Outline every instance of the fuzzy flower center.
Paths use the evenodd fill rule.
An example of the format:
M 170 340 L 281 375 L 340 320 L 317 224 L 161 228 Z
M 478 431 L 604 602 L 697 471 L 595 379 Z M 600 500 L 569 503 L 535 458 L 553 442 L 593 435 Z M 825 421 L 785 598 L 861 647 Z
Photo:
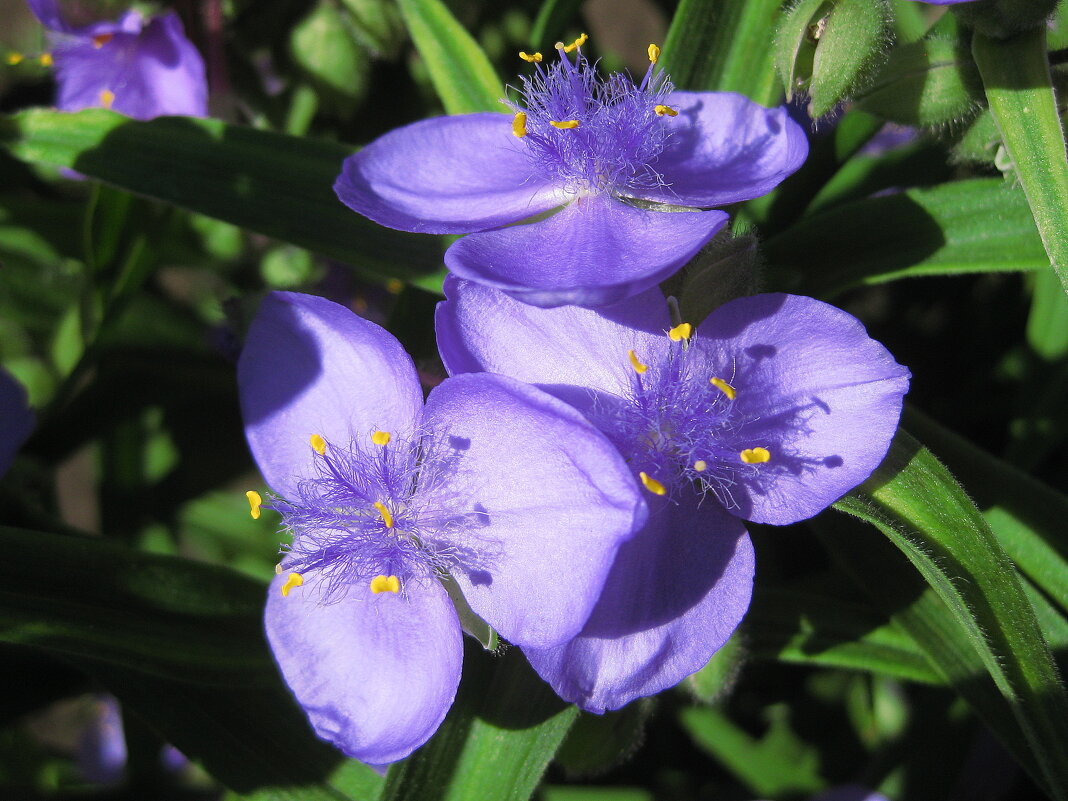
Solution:
M 650 64 L 641 83 L 636 85 L 628 73 L 614 73 L 602 78 L 579 49 L 586 40 L 585 33 L 568 46 L 557 42 L 558 62 L 545 67 L 541 53 L 519 55 L 536 67 L 533 76 L 522 76 L 521 103 L 508 103 L 516 111 L 512 132 L 523 141 L 536 171 L 571 192 L 606 192 L 624 196 L 632 189 L 661 185 L 663 179 L 654 166 L 670 135 L 663 120 L 678 113 L 665 102 L 673 88 L 666 75 L 655 67 L 660 51 L 654 44 L 649 47 Z

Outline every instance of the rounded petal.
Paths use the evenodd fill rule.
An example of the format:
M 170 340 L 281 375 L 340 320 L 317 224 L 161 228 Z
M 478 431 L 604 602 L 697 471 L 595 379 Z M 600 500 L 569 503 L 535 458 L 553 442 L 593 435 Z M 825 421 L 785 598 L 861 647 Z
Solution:
M 735 432 L 737 449 L 763 447 L 771 453 L 770 461 L 737 471 L 738 484 L 731 489 L 734 514 L 756 522 L 786 524 L 813 516 L 869 477 L 885 455 L 897 427 L 910 376 L 909 371 L 897 363 L 884 346 L 869 337 L 860 320 L 833 306 L 811 298 L 781 294 L 767 294 L 733 300 L 714 311 L 699 328 L 696 346 L 706 350 L 709 363 L 733 374 L 730 382 L 737 390 L 736 411 L 741 421 Z
M 562 193 L 532 174 L 530 160 L 513 134 L 510 115 L 487 112 L 424 120 L 389 132 L 346 160 L 334 188 L 341 201 L 357 212 L 382 225 L 405 231 L 442 234 L 471 232 L 519 221 L 559 205 L 566 200 Z
M 63 19 L 58 0 L 27 0 L 30 9 L 43 26 L 52 31 L 63 32 L 70 30 L 70 26 Z
M 345 445 L 378 429 L 409 438 L 417 431 L 423 397 L 413 362 L 394 337 L 385 330 L 336 303 L 315 296 L 277 291 L 267 296 L 251 326 L 238 365 L 238 381 L 246 436 L 263 476 L 276 493 L 295 498 L 298 479 L 313 474 L 313 452 L 308 440 L 317 433 L 328 441 Z
M 462 566 L 452 574 L 472 609 L 506 638 L 519 646 L 549 647 L 566 641 L 582 628 L 599 595 L 619 545 L 644 523 L 646 506 L 627 467 L 612 445 L 573 408 L 535 388 L 501 376 L 472 374 L 450 378 L 433 390 L 427 402 L 424 423 L 436 447 L 423 466 L 424 479 L 436 492 L 433 507 L 455 511 L 448 544 Z
M 718 207 L 764 195 L 801 166 L 809 152 L 804 130 L 790 118 L 783 107 L 768 109 L 739 94 L 724 92 L 694 92 L 674 91 L 667 101 L 679 114 L 665 121 L 673 133 L 669 144 L 652 166 L 663 176 L 662 186 L 636 190 L 633 195 L 652 201 L 698 207 Z
M 12 462 L 16 453 L 32 432 L 35 422 L 34 414 L 27 405 L 27 396 L 23 386 L 6 371 L 0 368 L 0 476 L 6 473 Z
M 291 691 L 304 709 L 316 733 L 349 756 L 373 764 L 386 764 L 406 757 L 433 735 L 453 701 L 461 673 L 462 645 L 459 621 L 446 591 L 436 579 L 409 581 L 403 593 L 382 592 L 376 595 L 367 587 L 353 587 L 343 600 L 322 605 L 314 578 L 282 595 L 283 574 L 272 583 L 266 607 L 265 628 L 274 656 Z
M 639 697 L 651 695 L 674 685 L 703 667 L 734 631 L 748 609 L 753 586 L 754 551 L 742 523 L 727 513 L 712 499 L 702 505 L 696 494 L 679 499 L 679 506 L 660 498 L 643 530 L 621 548 L 597 606 L 581 634 L 560 647 L 545 650 L 523 649 L 532 666 L 564 699 L 596 714 L 620 707 Z
M 616 303 L 654 286 L 681 268 L 725 225 L 729 217 L 721 211 L 662 212 L 637 208 L 608 196 L 582 196 L 549 218 L 538 222 L 473 234 L 457 241 L 446 251 L 445 264 L 455 275 L 502 290 L 527 303 L 546 308 L 563 305 L 602 306 Z
M 657 287 L 611 306 L 592 309 L 576 306 L 543 309 L 520 302 L 508 294 L 483 285 L 449 276 L 444 284 L 447 300 L 437 305 L 435 323 L 438 347 L 449 374 L 483 371 L 502 374 L 533 384 L 583 409 L 593 396 L 590 390 L 619 395 L 629 392 L 632 372 L 626 352 L 631 349 L 647 359 L 670 346 L 664 334 L 671 326 L 667 304 Z

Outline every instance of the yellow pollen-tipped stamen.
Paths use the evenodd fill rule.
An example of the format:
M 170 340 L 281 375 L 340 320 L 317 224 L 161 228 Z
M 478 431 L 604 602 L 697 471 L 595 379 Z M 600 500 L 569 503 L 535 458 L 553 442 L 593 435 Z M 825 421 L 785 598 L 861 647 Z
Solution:
M 387 576 L 385 575 L 378 575 L 372 579 L 369 586 L 372 593 L 379 594 L 384 592 L 399 593 L 400 587 L 400 582 L 398 577 L 394 575 Z
M 674 117 L 678 115 L 678 111 L 670 106 L 659 104 L 654 107 L 655 113 L 660 116 L 665 116 Z
M 716 377 L 709 378 L 710 383 L 726 395 L 729 400 L 735 400 L 737 392 L 735 388 L 728 383 Z
M 550 125 L 561 130 L 566 130 L 578 128 L 580 124 L 578 120 L 554 121 L 550 120 Z
M 290 573 L 281 587 L 281 593 L 283 597 L 287 597 L 293 588 L 302 586 L 304 582 L 303 576 L 299 573 L 293 572 L 295 573 Z
M 390 443 L 391 439 L 391 433 L 386 431 L 377 430 L 371 434 L 372 443 L 379 446 L 384 446 Z
M 277 563 L 275 566 L 275 574 L 280 576 L 283 572 L 283 568 L 281 563 Z
M 394 524 L 394 519 L 389 509 L 381 502 L 374 502 L 373 506 L 380 514 L 387 529 L 393 528 Z
M 648 369 L 648 365 L 642 363 L 638 358 L 634 350 L 628 350 L 628 358 L 632 367 L 636 373 L 641 374 L 645 373 Z
M 757 447 L 750 449 L 746 449 L 740 452 L 739 456 L 742 462 L 746 464 L 756 464 L 765 463 L 769 461 L 771 457 L 770 451 L 762 447 Z
M 108 33 L 94 35 L 91 39 L 93 47 L 99 49 L 112 40 L 114 34 Z
M 43 66 L 48 67 L 52 66 L 54 62 L 53 57 L 51 53 L 46 52 L 41 54 L 38 58 L 39 63 Z
M 541 52 L 536 52 L 532 54 L 527 54 L 526 52 L 520 51 L 518 55 L 523 60 L 529 63 L 541 63 L 543 60 L 543 56 Z
M 110 90 L 104 89 L 99 92 L 99 98 L 103 107 L 106 109 L 110 109 L 115 99 L 115 94 Z
M 25 56 L 23 54 L 16 52 L 11 52 L 6 56 L 5 60 L 8 65 L 14 66 L 20 63 L 24 60 Z
M 585 44 L 588 39 L 587 33 L 583 33 L 570 44 L 565 46 L 562 42 L 557 43 L 557 49 L 561 49 L 566 53 L 570 53 Z
M 644 472 L 639 472 L 639 477 L 644 487 L 653 494 L 661 496 L 665 495 L 667 491 L 664 485 Z
M 318 434 L 312 434 L 309 441 L 311 446 L 316 453 L 320 455 L 324 455 L 327 447 L 327 444 L 324 438 Z
M 259 519 L 261 515 L 262 498 L 260 494 L 253 490 L 246 491 L 246 497 L 250 505 L 250 514 L 253 519 Z
M 402 280 L 395 278 L 390 278 L 385 284 L 386 291 L 394 295 L 400 294 L 405 289 L 405 284 Z
M 519 138 L 525 137 L 527 134 L 527 126 L 526 128 L 527 114 L 521 111 L 516 113 L 513 119 L 512 128 L 513 135 Z
M 647 51 L 649 62 L 656 65 L 661 53 L 661 48 L 653 42 L 648 47 Z
M 693 468 L 696 472 L 702 472 L 707 469 L 707 463 L 703 460 L 699 460 L 694 463 Z
M 672 341 L 677 342 L 690 339 L 693 332 L 693 326 L 689 323 L 684 322 L 674 327 L 668 331 L 668 336 Z

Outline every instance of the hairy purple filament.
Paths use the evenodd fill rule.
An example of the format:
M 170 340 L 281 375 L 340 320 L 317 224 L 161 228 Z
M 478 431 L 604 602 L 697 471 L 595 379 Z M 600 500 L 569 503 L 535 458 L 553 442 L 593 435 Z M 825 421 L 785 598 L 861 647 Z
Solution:
M 574 64 L 561 48 L 558 62 L 548 67 L 536 63 L 534 76 L 521 76 L 523 105 L 509 103 L 513 110 L 527 113 L 525 142 L 536 170 L 574 193 L 597 191 L 626 196 L 629 189 L 662 185 L 663 180 L 653 165 L 665 147 L 670 135 L 655 107 L 664 104 L 673 87 L 666 75 L 651 63 L 640 85 L 636 85 L 629 74 L 613 73 L 602 79 L 578 48 Z M 552 126 L 552 122 L 578 121 L 578 127 L 563 130 Z

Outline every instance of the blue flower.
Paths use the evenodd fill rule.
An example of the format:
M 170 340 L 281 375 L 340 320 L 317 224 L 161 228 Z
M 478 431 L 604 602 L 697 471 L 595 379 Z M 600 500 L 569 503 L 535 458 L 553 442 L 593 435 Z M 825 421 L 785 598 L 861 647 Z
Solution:
M 718 308 L 699 326 L 671 323 L 665 298 L 655 289 L 603 310 L 569 307 L 541 309 L 519 303 L 502 292 L 451 278 L 437 313 L 438 348 L 451 375 L 485 370 L 529 382 L 574 405 L 612 440 L 646 490 L 650 509 L 647 525 L 620 550 L 599 602 L 581 634 L 562 646 L 524 649 L 533 667 L 567 700 L 598 713 L 671 686 L 702 667 L 739 624 L 749 605 L 754 567 L 753 551 L 742 520 L 783 525 L 813 516 L 867 478 L 884 457 L 897 425 L 910 374 L 850 314 L 806 297 L 772 294 L 737 299 Z
M 82 26 L 70 25 L 61 12 L 58 0 L 28 0 L 31 9 L 49 33 L 58 89 L 56 105 L 62 111 L 74 111 L 95 107 L 109 108 L 136 119 L 148 119 L 162 115 L 207 116 L 207 86 L 203 60 L 193 44 L 185 37 L 181 21 L 173 11 L 148 21 L 136 10 L 126 11 L 118 20 L 98 22 Z
M 511 642 L 531 648 L 557 647 L 582 630 L 619 547 L 644 521 L 647 509 L 636 484 L 613 446 L 575 410 L 544 392 L 507 378 L 486 375 L 451 378 L 432 390 L 425 405 L 413 362 L 388 333 L 337 304 L 304 294 L 272 293 L 252 324 L 238 367 L 242 409 L 250 448 L 275 496 L 267 501 L 292 537 L 270 591 L 265 617 L 268 638 L 284 677 L 318 733 L 347 754 L 371 764 L 385 764 L 405 757 L 434 733 L 453 700 L 461 669 L 461 625 L 449 593 L 460 594 L 473 611 Z M 253 515 L 260 515 L 261 495 L 249 492 Z
M 581 53 L 582 37 L 570 46 L 557 45 L 559 61 L 548 67 L 540 54 L 520 54 L 534 63 L 535 75 L 522 79 L 521 102 L 511 103 L 514 114 L 480 113 L 425 120 L 390 132 L 346 160 L 334 190 L 345 204 L 382 225 L 406 231 L 445 234 L 471 234 L 454 243 L 445 254 L 446 265 L 454 274 L 502 290 L 527 303 L 548 307 L 569 304 L 596 306 L 614 303 L 657 284 L 685 264 L 726 224 L 729 215 L 713 208 L 764 195 L 800 166 L 808 153 L 805 135 L 782 109 L 766 109 L 737 94 L 676 91 L 655 64 L 660 49 L 650 45 L 650 66 L 640 84 L 617 72 L 603 79 Z
M 16 453 L 32 432 L 35 422 L 34 415 L 28 406 L 26 393 L 21 384 L 6 371 L 0 368 L 0 476 L 6 473 L 12 462 Z

